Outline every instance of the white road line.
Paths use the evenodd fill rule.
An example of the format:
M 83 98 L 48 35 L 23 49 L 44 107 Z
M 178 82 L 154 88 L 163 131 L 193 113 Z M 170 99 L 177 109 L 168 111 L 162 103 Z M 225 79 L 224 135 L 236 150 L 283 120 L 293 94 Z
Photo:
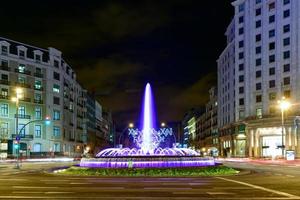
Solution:
M 14 191 L 11 193 L 18 194 L 40 194 L 45 192 L 31 191 Z
M 292 178 L 296 176 L 290 175 L 285 175 L 288 177 L 292 177 Z
M 300 197 L 298 196 L 283 192 L 271 189 L 266 188 L 259 186 L 251 184 L 244 182 L 234 180 L 221 177 L 215 177 L 215 178 L 223 180 L 230 182 L 238 183 L 239 184 L 248 186 L 252 188 L 261 190 L 273 193 L 287 197 L 292 198 L 299 198 L 300 200 Z
M 57 192 L 53 191 L 55 192 L 45 192 L 45 194 L 67 194 L 76 193 L 74 192 Z
M 89 185 L 93 183 L 88 183 L 84 182 L 80 183 L 81 182 L 72 182 L 68 184 L 77 185 Z
M 212 195 L 231 195 L 236 193 L 226 192 L 206 192 L 207 194 Z
M 273 175 L 282 176 L 284 174 L 280 174 L 276 173 Z
M 189 187 L 184 188 L 172 187 L 174 188 L 169 187 L 171 188 L 161 187 L 144 187 L 145 190 L 176 190 L 174 191 L 179 190 L 192 190 L 192 188 L 187 188 Z
M 59 188 L 57 187 L 40 186 L 12 186 L 13 188 L 20 189 L 36 189 L 34 188 L 38 189 L 42 189 L 46 188 L 50 189 L 55 188 Z
M 0 178 L 0 181 L 28 181 L 28 179 L 20 179 L 14 178 L 16 179 L 12 178 L 6 179 Z

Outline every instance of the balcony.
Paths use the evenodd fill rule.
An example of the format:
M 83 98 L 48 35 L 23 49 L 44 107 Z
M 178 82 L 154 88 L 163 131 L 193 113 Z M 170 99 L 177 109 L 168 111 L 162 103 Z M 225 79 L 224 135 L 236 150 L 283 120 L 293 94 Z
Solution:
M 15 71 L 15 72 L 28 75 L 31 75 L 31 72 L 28 70 L 20 71 L 20 70 L 16 68 Z
M 20 101 L 29 102 L 31 102 L 31 99 L 27 97 L 23 97 L 25 98 L 20 99 Z
M 9 96 L 7 95 L 0 95 L 0 99 L 4 99 L 8 100 L 9 98 Z
M 2 80 L 4 79 L 0 80 L 0 84 L 7 85 L 9 85 L 11 83 L 7 80 Z
M 15 83 L 16 85 L 17 86 L 25 88 L 31 88 L 31 85 L 26 83 L 21 83 L 17 82 Z
M 44 77 L 43 74 L 36 72 L 35 74 L 34 72 L 34 76 L 39 78 L 43 78 Z
M 34 87 L 34 90 L 43 91 L 43 87 Z
M 43 104 L 43 101 L 38 99 L 34 99 L 34 103 L 41 104 Z
M 24 134 L 26 135 L 19 135 L 22 141 L 22 139 L 27 139 L 32 140 L 33 139 L 33 135 L 28 135 Z M 16 134 L 12 134 L 12 138 L 15 139 L 16 138 Z
M 0 70 L 9 71 L 10 71 L 10 67 L 6 66 L 0 66 Z
M 31 119 L 31 116 L 29 115 L 19 114 L 15 114 L 15 118 L 17 118 L 17 117 L 21 119 Z

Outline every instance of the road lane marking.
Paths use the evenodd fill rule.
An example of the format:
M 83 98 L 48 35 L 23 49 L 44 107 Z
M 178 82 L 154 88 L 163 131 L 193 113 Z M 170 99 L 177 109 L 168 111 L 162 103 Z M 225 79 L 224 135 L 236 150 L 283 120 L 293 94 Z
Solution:
M 93 183 L 80 182 L 72 182 L 68 184 L 77 185 L 89 185 Z
M 6 179 L 0 178 L 0 181 L 28 181 L 28 179 L 24 179 L 12 178 Z
M 232 195 L 236 193 L 226 192 L 206 192 L 207 194 L 212 195 Z
M 292 178 L 296 176 L 291 175 L 286 175 L 287 177 L 291 177 Z
M 14 191 L 11 193 L 18 194 L 40 194 L 45 192 L 33 191 Z
M 192 190 L 192 188 L 184 187 L 186 188 L 172 187 L 168 187 L 170 188 L 164 187 L 144 187 L 145 190 Z
M 280 174 L 276 173 L 273 175 L 282 176 L 284 174 Z
M 46 194 L 71 194 L 76 192 L 57 192 L 53 191 L 55 192 L 43 192 Z M 76 196 L 76 198 L 77 198 L 77 197 Z
M 238 183 L 239 184 L 248 186 L 255 189 L 259 189 L 265 191 L 273 193 L 284 196 L 291 198 L 299 198 L 300 200 L 300 197 L 298 196 L 283 192 L 271 189 L 270 189 L 260 186 L 255 185 L 248 183 L 234 180 L 221 177 L 215 177 L 215 178 L 223 180 L 230 182 Z
M 12 186 L 13 188 L 20 189 L 42 189 L 46 188 L 50 189 L 55 188 L 59 188 L 57 187 L 56 187 L 52 186 L 54 187 L 50 186 L 52 187 L 48 186 Z

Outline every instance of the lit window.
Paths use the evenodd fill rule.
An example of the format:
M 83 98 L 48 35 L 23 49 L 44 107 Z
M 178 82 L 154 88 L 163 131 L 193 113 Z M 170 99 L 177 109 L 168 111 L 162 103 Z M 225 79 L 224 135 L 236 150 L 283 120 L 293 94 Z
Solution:
M 53 129 L 53 136 L 57 137 L 60 136 L 60 127 L 54 126 Z
M 7 117 L 8 115 L 8 104 L 1 104 L 0 107 L 0 112 L 1 116 L 3 116 Z
M 35 82 L 34 88 L 38 90 L 41 90 L 42 89 L 42 85 L 41 81 L 37 80 Z
M 53 113 L 53 120 L 60 120 L 60 111 L 56 110 L 54 110 Z
M 41 136 L 41 125 L 35 125 L 35 137 L 40 138 Z
M 262 108 L 258 108 L 257 110 L 256 108 L 256 114 L 257 118 L 262 118 Z
M 60 86 L 56 84 L 54 84 L 53 87 L 53 92 L 58 93 L 60 92 Z
M 35 119 L 41 119 L 42 118 L 42 114 L 41 107 L 35 107 Z
M 24 73 L 25 71 L 25 65 L 23 64 L 19 64 L 18 69 L 18 70 L 20 73 Z

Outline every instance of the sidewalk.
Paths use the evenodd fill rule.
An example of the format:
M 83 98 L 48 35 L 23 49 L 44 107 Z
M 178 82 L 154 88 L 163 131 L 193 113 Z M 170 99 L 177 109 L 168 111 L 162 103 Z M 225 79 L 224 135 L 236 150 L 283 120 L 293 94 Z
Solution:
M 33 158 L 25 159 L 21 159 L 19 160 L 23 163 L 26 162 L 30 163 L 41 162 L 72 162 L 77 160 L 74 158 L 64 157 L 60 157 L 62 158 Z M 0 159 L 0 164 L 3 163 L 15 163 L 16 161 L 16 159 L 2 159 L 1 161 Z

